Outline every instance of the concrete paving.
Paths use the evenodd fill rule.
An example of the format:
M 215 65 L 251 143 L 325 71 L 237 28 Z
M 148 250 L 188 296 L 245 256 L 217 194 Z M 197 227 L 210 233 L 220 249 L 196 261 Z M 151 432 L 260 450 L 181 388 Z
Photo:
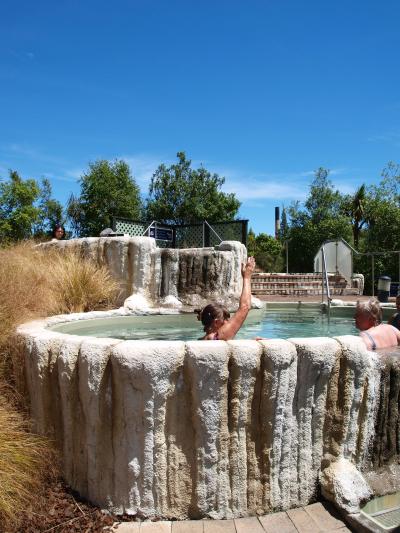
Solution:
M 204 520 L 188 521 L 128 522 L 116 523 L 113 527 L 113 532 L 120 533 L 329 533 L 342 533 L 351 531 L 331 505 L 326 502 L 318 502 L 308 506 L 283 512 L 274 513 L 258 517 L 241 518 L 229 520 Z
M 322 299 L 321 295 L 303 295 L 299 296 L 289 295 L 256 295 L 256 297 L 262 301 L 271 302 L 285 302 L 289 303 L 293 302 L 297 303 L 300 301 L 306 303 L 321 303 Z M 342 296 L 333 296 L 334 299 L 342 300 L 346 302 L 368 301 L 372 296 L 368 295 L 344 295 Z M 390 297 L 388 302 L 395 306 L 395 297 Z M 325 299 L 326 302 L 326 296 Z

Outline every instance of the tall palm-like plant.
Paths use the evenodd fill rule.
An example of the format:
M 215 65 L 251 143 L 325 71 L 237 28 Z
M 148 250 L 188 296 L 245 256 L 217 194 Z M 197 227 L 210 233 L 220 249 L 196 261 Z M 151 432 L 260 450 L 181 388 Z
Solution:
M 359 188 L 355 193 L 352 199 L 351 204 L 352 232 L 353 231 L 354 246 L 357 248 L 359 243 L 359 239 L 362 227 L 366 222 L 365 212 L 366 194 L 366 188 L 364 183 Z

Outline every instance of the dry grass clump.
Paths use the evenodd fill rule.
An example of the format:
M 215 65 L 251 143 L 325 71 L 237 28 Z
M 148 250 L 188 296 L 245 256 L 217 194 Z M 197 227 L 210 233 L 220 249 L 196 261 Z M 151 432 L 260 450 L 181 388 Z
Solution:
M 107 308 L 114 302 L 118 292 L 118 284 L 111 276 L 108 270 L 105 266 L 98 266 L 94 261 L 86 259 L 84 260 L 75 252 L 67 251 L 62 254 L 55 254 L 52 258 L 52 276 L 50 282 L 50 287 L 53 300 L 52 312 L 59 313 L 82 312 L 102 308 Z
M 56 457 L 48 440 L 31 433 L 22 415 L 12 408 L 2 395 L 0 387 L 0 515 L 0 529 L 3 531 L 16 526 L 21 521 L 20 512 L 33 500 L 40 497 L 42 485 L 56 475 Z
M 23 367 L 13 335 L 18 325 L 32 319 L 59 313 L 87 311 L 111 306 L 118 294 L 118 286 L 105 267 L 100 267 L 93 261 L 81 258 L 76 252 L 70 251 L 60 252 L 53 249 L 37 247 L 29 243 L 0 249 L 0 530 L 17 526 L 19 517 L 27 504 L 35 502 L 44 489 L 43 481 L 46 475 L 53 470 L 55 455 L 46 439 L 30 433 L 23 414 L 24 406 L 13 389 L 14 383 L 19 381 Z M 12 406 L 11 401 L 23 408 L 19 412 Z
M 49 307 L 49 299 L 50 295 L 48 286 L 49 272 L 49 262 L 42 252 L 29 245 L 20 245 L 0 250 L 0 346 L 2 346 L 14 330 L 15 326 L 24 321 L 44 314 Z
M 54 249 L 35 247 L 30 243 L 16 245 L 10 248 L 0 249 L 0 351 L 14 331 L 16 326 L 28 320 L 53 314 L 86 311 L 108 307 L 112 305 L 118 293 L 118 284 L 111 277 L 106 267 L 97 265 L 94 261 L 87 259 L 82 259 L 77 252 L 71 251 L 60 252 Z

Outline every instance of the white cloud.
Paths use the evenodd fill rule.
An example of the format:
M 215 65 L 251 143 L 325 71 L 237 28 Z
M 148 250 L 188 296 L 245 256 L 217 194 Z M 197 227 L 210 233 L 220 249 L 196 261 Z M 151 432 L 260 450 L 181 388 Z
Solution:
M 243 201 L 252 201 L 256 200 L 267 199 L 291 201 L 295 200 L 304 201 L 309 193 L 309 185 L 314 175 L 315 171 L 308 170 L 304 171 L 283 173 L 247 174 L 245 172 L 237 173 L 239 172 L 226 169 L 223 171 L 217 170 L 217 173 L 226 178 L 223 188 L 225 192 L 235 193 L 238 198 Z M 357 188 L 347 181 L 339 184 L 334 181 L 334 187 L 345 193 L 352 193 Z M 330 170 L 330 176 L 335 176 L 344 174 L 348 169 L 338 167 Z
M 53 181 L 61 181 L 71 183 L 76 183 L 82 173 L 81 171 L 73 170 L 61 170 L 60 172 L 56 173 L 54 173 L 46 172 L 42 174 L 45 177 Z
M 42 152 L 31 146 L 19 143 L 8 143 L 0 146 L 0 152 L 9 157 L 16 159 L 26 158 L 35 161 L 59 165 L 61 164 L 65 164 L 65 160 L 62 158 L 53 156 Z
M 343 194 L 354 194 L 356 190 L 360 187 L 360 182 L 358 181 L 353 183 L 349 180 L 345 182 L 335 182 L 334 184 L 337 190 L 338 190 Z
M 227 180 L 223 188 L 225 192 L 234 193 L 241 200 L 271 199 L 284 200 L 305 200 L 307 191 L 304 188 L 295 183 L 285 183 L 274 181 L 266 181 L 244 180 L 243 181 Z
M 69 169 L 64 171 L 64 177 L 66 181 L 76 181 L 81 177 L 84 172 L 84 169 L 80 167 L 74 167 L 76 168 Z
M 370 142 L 380 142 L 392 144 L 395 146 L 400 146 L 400 132 L 385 132 L 387 133 L 373 135 L 367 138 L 369 139 L 366 139 Z
M 170 161 L 165 159 L 160 156 L 141 154 L 135 154 L 133 155 L 127 155 L 118 157 L 118 159 L 122 159 L 128 163 L 131 169 L 133 175 L 139 187 L 146 193 L 151 179 L 151 178 L 155 171 L 161 163 L 163 163 L 168 166 L 173 163 Z

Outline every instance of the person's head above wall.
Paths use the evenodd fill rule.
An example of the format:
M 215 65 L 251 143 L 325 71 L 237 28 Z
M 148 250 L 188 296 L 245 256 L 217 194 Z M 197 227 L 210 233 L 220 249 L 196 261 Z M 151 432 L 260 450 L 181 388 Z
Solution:
M 357 302 L 355 315 L 356 327 L 362 331 L 366 330 L 372 327 L 379 325 L 382 321 L 382 310 L 379 301 L 375 298 L 371 298 L 367 301 L 363 302 L 359 301 Z
M 64 238 L 65 236 L 65 231 L 62 225 L 60 224 L 55 224 L 55 225 L 52 232 L 52 238 L 55 239 L 60 240 Z

